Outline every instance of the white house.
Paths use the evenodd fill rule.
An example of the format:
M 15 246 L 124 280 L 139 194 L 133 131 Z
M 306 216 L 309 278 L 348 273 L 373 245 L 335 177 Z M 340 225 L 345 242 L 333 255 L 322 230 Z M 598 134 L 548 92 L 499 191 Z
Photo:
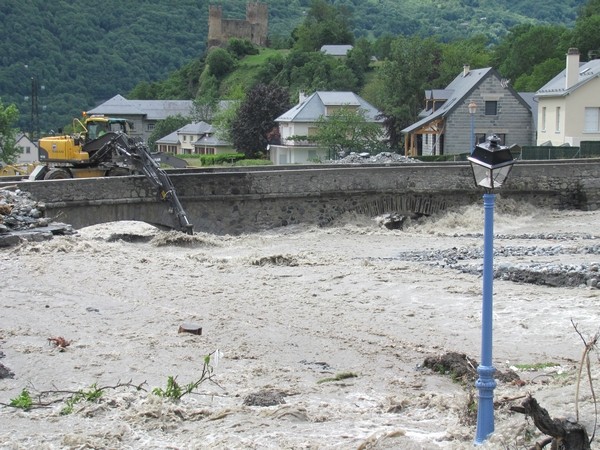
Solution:
M 188 124 L 168 135 L 156 141 L 157 151 L 178 155 L 181 154 L 209 154 L 230 153 L 233 151 L 230 143 L 221 140 L 217 138 L 213 126 L 202 121 Z
M 299 103 L 276 119 L 278 125 L 282 144 L 270 145 L 270 159 L 275 164 L 298 164 L 327 159 L 327 149 L 320 148 L 306 140 L 297 140 L 301 136 L 311 137 L 316 134 L 317 124 L 320 118 L 328 116 L 337 110 L 344 108 L 363 111 L 368 121 L 382 124 L 384 120 L 380 117 L 380 111 L 359 96 L 352 92 L 324 91 L 318 91 L 308 97 L 301 94 Z
M 537 145 L 562 146 L 560 145 L 579 146 L 582 141 L 600 141 L 600 58 L 581 64 L 578 49 L 570 48 L 566 56 L 566 68 L 535 93 L 535 97 L 538 102 L 538 130 Z
M 16 161 L 17 164 L 27 164 L 35 162 L 39 160 L 38 149 L 36 145 L 23 133 L 18 133 L 16 136 L 16 147 L 20 149 L 21 151 Z

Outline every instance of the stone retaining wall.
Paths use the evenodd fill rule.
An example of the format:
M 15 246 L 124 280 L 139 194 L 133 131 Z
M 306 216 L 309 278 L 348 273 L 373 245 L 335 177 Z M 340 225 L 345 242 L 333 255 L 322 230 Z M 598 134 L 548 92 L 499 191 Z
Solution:
M 403 214 L 432 214 L 439 210 L 481 201 L 482 191 L 474 187 L 470 166 L 466 163 L 416 163 L 384 166 L 301 166 L 280 170 L 276 167 L 254 169 L 247 171 L 215 169 L 211 171 L 173 171 L 171 176 L 180 200 L 196 230 L 224 234 L 235 234 L 303 222 L 326 224 L 345 212 L 354 211 L 372 216 L 392 212 Z M 18 183 L 21 188 L 30 192 L 35 200 L 46 202 L 46 215 L 54 216 L 76 228 L 116 220 L 139 220 L 168 227 L 174 223 L 166 205 L 159 201 L 154 190 L 143 176 Z M 508 181 L 500 196 L 548 208 L 594 210 L 600 206 L 600 160 L 572 160 L 556 162 L 517 162 Z

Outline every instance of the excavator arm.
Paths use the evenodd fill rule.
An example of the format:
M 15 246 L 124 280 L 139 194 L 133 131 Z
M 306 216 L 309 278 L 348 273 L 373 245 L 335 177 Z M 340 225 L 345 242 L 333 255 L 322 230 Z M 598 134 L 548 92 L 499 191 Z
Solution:
M 146 146 L 143 142 L 130 140 L 126 135 L 122 134 L 115 137 L 111 142 L 110 148 L 117 153 L 112 156 L 121 159 L 134 170 L 144 174 L 151 183 L 157 189 L 160 200 L 169 202 L 171 212 L 176 218 L 176 228 L 188 234 L 193 234 L 193 226 L 190 222 L 185 211 L 178 198 L 175 188 L 166 172 L 162 169 L 154 159 Z

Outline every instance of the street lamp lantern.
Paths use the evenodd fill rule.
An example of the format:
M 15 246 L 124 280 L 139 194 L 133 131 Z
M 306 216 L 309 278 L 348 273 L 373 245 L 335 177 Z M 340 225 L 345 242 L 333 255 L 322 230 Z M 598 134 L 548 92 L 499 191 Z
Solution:
M 495 134 L 488 137 L 485 143 L 476 145 L 468 159 L 471 163 L 475 184 L 484 188 L 484 231 L 482 309 L 481 348 L 481 360 L 477 370 L 479 377 L 475 384 L 479 394 L 476 437 L 475 444 L 483 444 L 494 431 L 494 413 L 493 394 L 496 384 L 494 377 L 495 369 L 492 364 L 493 329 L 493 228 L 495 195 L 493 190 L 502 186 L 506 180 L 514 163 L 511 148 L 499 145 L 499 139 Z
M 477 109 L 477 104 L 473 101 L 471 101 L 468 105 L 468 110 L 470 115 L 474 115 L 476 113 Z
M 493 190 L 502 186 L 506 180 L 511 170 L 514 163 L 511 148 L 499 145 L 500 140 L 496 135 L 492 135 L 487 138 L 485 143 L 477 145 L 473 150 L 471 156 L 467 157 L 471 164 L 476 185 L 483 187 L 489 190 Z

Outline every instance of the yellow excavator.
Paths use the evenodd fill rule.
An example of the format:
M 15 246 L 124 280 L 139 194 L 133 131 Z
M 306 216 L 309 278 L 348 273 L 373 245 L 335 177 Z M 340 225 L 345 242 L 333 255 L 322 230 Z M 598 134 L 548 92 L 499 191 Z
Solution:
M 142 140 L 129 137 L 131 123 L 125 119 L 108 117 L 101 115 L 84 116 L 83 121 L 74 118 L 73 125 L 74 133 L 70 135 L 47 136 L 38 141 L 40 163 L 29 175 L 29 181 L 130 175 L 141 174 L 146 176 L 157 190 L 157 194 L 161 200 L 166 201 L 171 205 L 170 211 L 176 216 L 175 228 L 190 234 L 193 228 L 176 194 L 174 186 L 166 173 L 157 161 L 161 157 L 151 153 Z M 177 158 L 170 158 L 169 165 L 178 166 L 176 160 L 183 161 Z
M 39 163 L 46 168 L 40 168 L 33 179 L 47 179 L 81 178 L 123 175 L 139 172 L 139 167 L 133 164 L 121 150 L 135 144 L 135 140 L 130 138 L 131 122 L 125 119 L 94 115 L 88 116 L 84 114 L 83 121 L 77 118 L 73 120 L 73 135 L 64 135 L 50 136 L 41 138 L 38 143 L 39 151 Z M 169 155 L 153 153 L 153 158 L 160 161 L 164 160 L 167 164 L 177 167 L 186 167 L 187 163 L 183 160 Z M 149 153 L 147 147 L 145 151 Z

